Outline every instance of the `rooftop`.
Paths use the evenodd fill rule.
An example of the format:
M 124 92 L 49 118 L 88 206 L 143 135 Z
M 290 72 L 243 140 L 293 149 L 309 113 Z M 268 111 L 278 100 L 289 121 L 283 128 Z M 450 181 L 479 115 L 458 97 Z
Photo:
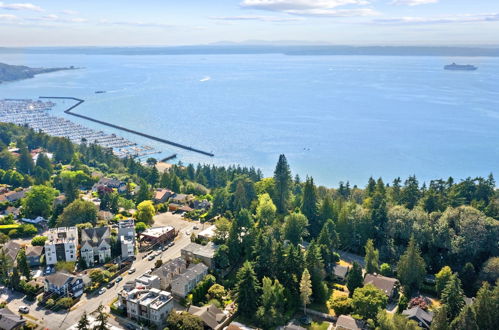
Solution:
M 191 243 L 181 250 L 183 251 L 209 258 L 213 258 L 217 249 L 217 246 L 212 243 L 206 244 L 208 245 L 203 245 L 195 243 Z
M 175 229 L 174 228 L 170 226 L 167 226 L 163 227 L 155 227 L 146 229 L 142 234 L 142 235 L 151 237 L 158 238 L 167 233 L 168 233 Z

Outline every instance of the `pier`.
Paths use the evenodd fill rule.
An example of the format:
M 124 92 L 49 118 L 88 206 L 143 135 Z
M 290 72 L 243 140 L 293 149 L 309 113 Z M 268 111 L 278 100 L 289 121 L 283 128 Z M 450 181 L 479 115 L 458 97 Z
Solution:
M 41 96 L 38 98 L 45 99 L 58 99 L 73 100 L 77 102 L 77 103 L 65 110 L 64 113 L 81 118 L 97 123 L 120 130 L 137 135 L 156 141 L 176 147 L 208 156 L 213 157 L 215 154 L 208 152 L 178 143 L 133 130 L 117 125 L 107 122 L 99 120 L 83 115 L 71 112 L 71 111 L 84 102 L 84 100 L 73 97 L 53 97 Z

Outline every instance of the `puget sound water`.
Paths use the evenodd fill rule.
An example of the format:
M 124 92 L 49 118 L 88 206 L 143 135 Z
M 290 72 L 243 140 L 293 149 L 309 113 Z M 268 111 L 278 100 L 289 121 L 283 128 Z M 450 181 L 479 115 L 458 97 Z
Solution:
M 352 184 L 365 185 L 370 176 L 383 177 L 386 181 L 415 174 L 420 181 L 452 176 L 456 179 L 499 173 L 499 58 L 471 58 L 366 56 L 211 55 L 52 55 L 0 54 L 0 62 L 32 66 L 57 67 L 74 65 L 83 69 L 39 75 L 33 79 L 0 84 L 0 98 L 37 98 L 41 96 L 71 96 L 87 100 L 76 111 L 89 116 L 214 153 L 214 158 L 196 154 L 63 114 L 70 101 L 59 102 L 53 113 L 96 129 L 120 135 L 138 143 L 152 146 L 162 151 L 159 157 L 177 153 L 182 162 L 248 165 L 261 168 L 266 176 L 271 176 L 279 154 L 286 154 L 294 174 L 313 176 L 317 183 L 336 187 L 339 181 L 348 181 Z M 444 71 L 443 66 L 452 62 L 477 65 L 479 69 L 473 72 Z

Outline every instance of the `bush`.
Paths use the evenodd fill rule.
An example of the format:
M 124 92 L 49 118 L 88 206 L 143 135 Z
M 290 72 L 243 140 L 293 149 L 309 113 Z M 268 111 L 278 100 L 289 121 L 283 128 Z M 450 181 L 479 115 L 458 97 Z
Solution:
M 347 315 L 351 313 L 353 309 L 352 304 L 352 299 L 351 299 L 346 296 L 342 295 L 330 300 L 330 307 L 335 311 L 335 315 L 337 316 L 342 315 Z
M 21 225 L 20 231 L 21 231 L 23 236 L 33 236 L 37 234 L 38 232 L 38 231 L 34 225 L 31 224 Z
M 45 236 L 37 236 L 32 239 L 31 244 L 33 246 L 44 246 L 45 242 L 47 239 L 47 237 Z
M 55 303 L 54 299 L 50 298 L 45 302 L 45 306 L 48 308 L 52 308 L 53 307 Z
M 68 297 L 65 297 L 58 299 L 56 303 L 57 306 L 64 309 L 68 309 L 72 307 L 75 301 L 72 298 Z

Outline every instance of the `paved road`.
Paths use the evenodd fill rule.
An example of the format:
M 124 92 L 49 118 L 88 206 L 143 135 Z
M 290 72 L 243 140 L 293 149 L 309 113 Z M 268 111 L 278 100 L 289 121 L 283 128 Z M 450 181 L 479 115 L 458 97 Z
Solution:
M 85 294 L 69 313 L 54 312 L 48 311 L 44 307 L 39 307 L 37 302 L 30 302 L 22 299 L 22 294 L 9 292 L 1 295 L 2 301 L 8 301 L 8 306 L 12 311 L 17 312 L 19 307 L 24 305 L 29 306 L 30 312 L 27 317 L 30 321 L 34 321 L 47 329 L 66 329 L 78 322 L 83 312 L 92 313 L 101 304 L 107 307 L 116 298 L 118 293 L 126 282 L 134 280 L 152 268 L 157 260 L 162 259 L 164 263 L 169 260 L 180 256 L 181 249 L 190 243 L 190 237 L 184 233 L 188 231 L 192 232 L 196 223 L 181 220 L 177 217 L 168 216 L 168 220 L 174 220 L 175 224 L 169 224 L 181 230 L 175 241 L 175 245 L 164 251 L 161 255 L 150 261 L 143 257 L 145 254 L 139 254 L 132 267 L 136 268 L 136 272 L 132 274 L 124 273 L 122 281 L 101 295 L 94 294 L 90 295 Z M 159 227 L 167 223 L 160 223 Z

